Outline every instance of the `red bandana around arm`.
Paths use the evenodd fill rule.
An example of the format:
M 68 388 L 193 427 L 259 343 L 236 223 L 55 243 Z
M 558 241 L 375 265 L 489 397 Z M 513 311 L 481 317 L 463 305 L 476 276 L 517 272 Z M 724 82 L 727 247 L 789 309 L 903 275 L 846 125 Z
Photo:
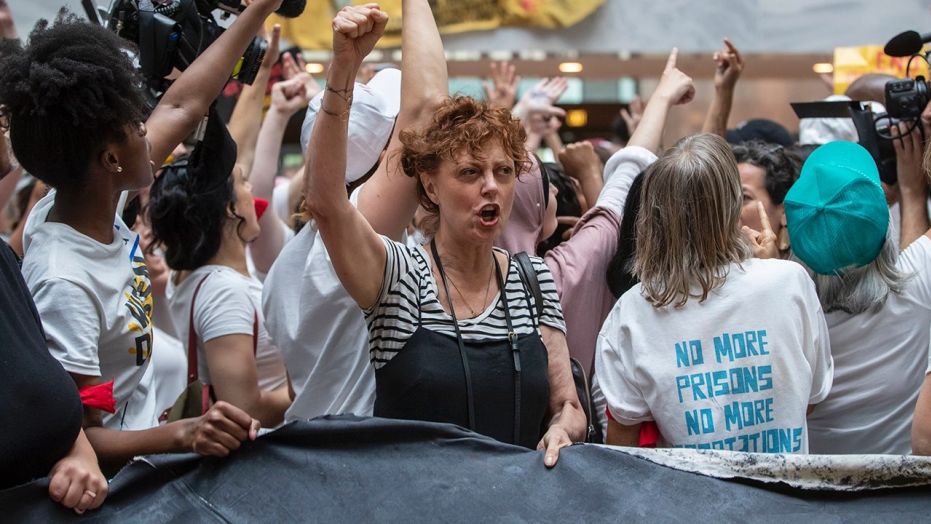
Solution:
M 114 381 L 112 380 L 102 384 L 87 386 L 79 390 L 81 401 L 85 406 L 105 411 L 111 414 L 115 412 L 115 400 L 113 394 L 113 389 Z

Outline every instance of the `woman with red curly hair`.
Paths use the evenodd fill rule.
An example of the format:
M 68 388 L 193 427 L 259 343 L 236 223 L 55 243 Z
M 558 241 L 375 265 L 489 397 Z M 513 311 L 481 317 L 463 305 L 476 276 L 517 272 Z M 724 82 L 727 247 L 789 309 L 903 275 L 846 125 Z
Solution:
M 507 112 L 467 98 L 453 98 L 442 103 L 426 129 L 400 131 L 400 162 L 405 175 L 416 178 L 422 206 L 435 216 L 436 232 L 429 247 L 411 248 L 376 234 L 359 212 L 348 202 L 341 173 L 345 173 L 348 114 L 352 103 L 352 82 L 362 61 L 383 33 L 388 16 L 373 4 L 342 9 L 333 21 L 333 56 L 321 109 L 307 150 L 321 152 L 308 158 L 305 198 L 343 286 L 364 311 L 369 329 L 369 348 L 376 379 L 375 416 L 454 423 L 505 442 L 545 450 L 544 464 L 554 466 L 560 448 L 583 439 L 586 424 L 571 376 L 564 322 L 552 277 L 540 259 L 531 259 L 542 293 L 541 313 L 523 285 L 519 271 L 506 252 L 492 248 L 512 209 L 515 179 L 529 167 L 522 127 Z

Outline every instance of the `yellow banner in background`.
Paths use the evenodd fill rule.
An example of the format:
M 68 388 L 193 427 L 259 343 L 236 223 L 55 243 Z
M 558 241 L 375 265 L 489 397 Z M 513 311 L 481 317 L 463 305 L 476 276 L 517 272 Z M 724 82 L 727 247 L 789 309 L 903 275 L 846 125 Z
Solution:
M 441 33 L 445 34 L 487 30 L 505 26 L 527 26 L 547 28 L 562 28 L 574 25 L 592 13 L 603 4 L 606 0 L 429 0 Z M 309 1 L 305 12 L 295 20 L 274 16 L 270 18 L 268 24 L 279 23 L 282 27 L 282 36 L 299 47 L 310 50 L 330 49 L 332 35 L 331 22 L 337 10 L 348 1 Z M 389 25 L 378 47 L 398 47 L 401 43 L 401 0 L 381 0 L 378 5 L 390 15 Z M 352 4 L 365 4 L 370 0 L 352 0 Z
M 909 57 L 890 57 L 883 52 L 883 46 L 877 45 L 868 45 L 868 46 L 836 48 L 834 52 L 834 94 L 844 94 L 849 85 L 855 80 L 866 73 L 877 73 L 888 74 L 900 78 L 908 77 L 915 78 L 918 74 L 928 78 L 928 64 L 921 58 L 914 59 L 908 72 L 906 71 Z

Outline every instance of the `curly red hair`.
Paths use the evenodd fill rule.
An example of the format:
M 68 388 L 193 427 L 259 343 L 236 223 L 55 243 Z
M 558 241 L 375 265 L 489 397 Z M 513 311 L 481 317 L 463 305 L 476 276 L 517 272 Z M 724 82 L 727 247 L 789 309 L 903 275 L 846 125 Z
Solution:
M 417 179 L 417 189 L 421 204 L 430 214 L 438 213 L 438 206 L 428 198 L 420 176 L 424 173 L 436 173 L 444 160 L 454 160 L 457 155 L 482 150 L 490 141 L 498 141 L 509 157 L 513 159 L 518 177 L 530 169 L 529 155 L 525 148 L 526 133 L 519 120 L 515 119 L 509 110 L 478 101 L 469 97 L 459 96 L 448 99 L 437 110 L 430 125 L 422 129 L 401 131 L 399 137 L 402 143 L 400 163 L 405 174 Z

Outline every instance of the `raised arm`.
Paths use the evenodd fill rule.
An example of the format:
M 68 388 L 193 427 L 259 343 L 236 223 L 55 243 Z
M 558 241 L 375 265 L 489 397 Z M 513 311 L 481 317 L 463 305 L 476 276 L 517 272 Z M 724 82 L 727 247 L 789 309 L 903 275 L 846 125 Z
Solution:
M 898 137 L 899 128 L 891 127 L 892 134 L 896 137 L 892 140 L 895 151 L 900 199 L 901 229 L 900 234 L 900 249 L 904 250 L 913 242 L 928 232 L 931 225 L 928 215 L 928 182 L 922 164 L 924 148 L 921 134 L 918 129 L 903 137 Z
M 384 32 L 389 17 L 374 4 L 363 6 L 345 7 L 338 12 L 333 22 L 333 56 L 320 109 L 307 147 L 308 157 L 305 172 L 305 200 L 308 211 L 313 216 L 341 283 L 348 293 L 363 308 L 370 308 L 377 301 L 384 279 L 383 273 L 387 255 L 384 243 L 360 211 L 354 208 L 349 202 L 344 183 L 345 178 L 348 124 L 355 78 L 364 59 Z M 387 201 L 380 205 L 399 211 Z M 406 177 L 399 172 L 395 176 Z
M 262 122 L 262 113 L 265 99 L 265 95 L 270 77 L 272 67 L 277 60 L 279 52 L 280 26 L 276 23 L 268 40 L 268 48 L 254 80 L 251 85 L 244 85 L 230 118 L 228 128 L 231 136 L 237 144 L 237 158 L 236 162 L 245 173 L 251 172 L 256 152 L 256 142 Z
M 606 164 L 604 172 L 605 184 L 595 205 L 612 210 L 620 217 L 623 212 L 629 189 L 635 177 L 655 160 L 661 144 L 669 110 L 673 105 L 689 103 L 694 97 L 694 87 L 691 79 L 676 67 L 678 49 L 673 49 L 668 59 L 659 84 L 650 98 L 626 147 L 613 155 Z
M 674 48 L 670 54 L 659 84 L 647 103 L 640 121 L 629 141 L 627 146 L 639 146 L 658 154 L 669 109 L 673 106 L 690 102 L 694 98 L 695 89 L 690 78 L 677 68 L 678 49 Z
M 185 138 L 206 115 L 209 107 L 226 83 L 233 68 L 264 21 L 280 4 L 281 0 L 255 0 L 237 18 L 235 22 L 188 67 L 164 94 L 147 121 L 148 139 L 151 146 L 150 157 L 157 165 L 161 165 L 175 146 Z
M 728 119 L 732 106 L 734 89 L 745 64 L 739 52 L 729 39 L 724 38 L 725 47 L 714 54 L 715 69 L 714 82 L 715 92 L 702 129 L 702 133 L 712 133 L 724 137 L 726 133 Z
M 595 203 L 604 186 L 603 173 L 603 167 L 591 143 L 586 141 L 582 141 L 567 146 L 558 153 L 558 159 L 564 170 L 566 175 L 578 181 L 587 202 L 591 204 Z
M 402 172 L 399 163 L 401 145 L 397 137 L 400 130 L 422 127 L 429 123 L 435 110 L 448 96 L 448 71 L 442 43 L 428 0 L 404 0 L 402 4 L 403 20 L 401 105 L 394 132 L 391 138 L 385 158 L 372 177 L 363 187 L 359 196 L 359 208 L 374 230 L 395 240 L 400 240 L 403 232 L 410 222 L 419 203 L 416 191 L 416 181 Z
M 319 89 L 311 76 L 302 72 L 289 80 L 277 83 L 272 87 L 271 107 L 267 114 L 260 130 L 256 146 L 256 156 L 249 179 L 254 196 L 270 201 L 273 199 L 274 181 L 278 171 L 278 163 L 283 137 L 290 118 L 298 111 L 306 107 L 309 100 Z M 267 274 L 285 243 L 285 226 L 276 212 L 265 212 L 260 219 L 261 233 L 251 245 L 250 250 L 256 269 Z

